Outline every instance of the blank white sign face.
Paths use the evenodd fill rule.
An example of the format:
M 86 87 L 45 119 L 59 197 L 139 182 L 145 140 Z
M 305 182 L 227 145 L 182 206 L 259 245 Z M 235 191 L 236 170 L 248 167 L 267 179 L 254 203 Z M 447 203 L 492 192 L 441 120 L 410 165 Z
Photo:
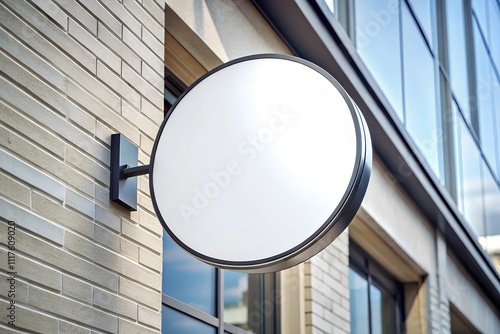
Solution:
M 369 176 L 371 147 L 367 143 L 367 130 L 361 115 L 352 101 L 335 80 L 318 67 L 302 60 L 286 56 L 262 55 L 239 59 L 213 70 L 192 86 L 171 109 L 160 130 L 153 150 L 150 184 L 155 209 L 165 229 L 180 246 L 202 260 L 220 267 L 251 272 L 265 272 L 283 269 L 299 263 L 325 247 L 343 231 L 358 208 L 367 186 Z

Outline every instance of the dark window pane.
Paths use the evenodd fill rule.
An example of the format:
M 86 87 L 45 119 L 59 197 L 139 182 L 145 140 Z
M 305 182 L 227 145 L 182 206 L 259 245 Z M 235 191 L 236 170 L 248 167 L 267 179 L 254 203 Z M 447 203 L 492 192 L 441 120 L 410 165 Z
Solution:
M 380 289 L 373 285 L 370 285 L 370 298 L 371 310 L 372 334 L 396 334 L 397 326 L 396 314 L 397 306 L 396 301 L 389 293 L 382 289 Z
M 224 272 L 224 322 L 244 329 L 254 333 L 260 333 L 261 329 L 264 324 L 262 304 L 262 275 L 254 274 L 239 273 L 226 270 Z
M 216 334 L 216 328 L 186 315 L 178 311 L 164 305 L 162 311 L 162 334 L 191 334 L 195 333 L 200 334 Z
M 369 318 L 368 311 L 369 313 L 368 296 L 368 284 L 367 280 L 356 272 L 351 268 L 349 268 L 349 279 L 350 301 L 351 325 L 351 333 L 369 333 Z
M 376 0 L 357 0 L 355 3 L 355 35 L 357 51 L 397 114 L 402 121 L 403 119 L 402 90 L 399 18 L 399 9 L 397 1 Z
M 163 241 L 163 283 L 162 285 L 163 293 L 168 295 L 203 311 L 211 315 L 216 315 L 216 275 L 215 268 L 196 259 L 175 244 L 173 240 L 164 232 Z
M 417 27 L 406 6 L 403 6 L 402 16 L 403 28 L 403 51 L 405 87 L 404 85 L 405 99 L 405 111 L 406 119 L 405 124 L 408 131 L 423 154 L 435 175 L 440 178 L 440 174 L 441 141 L 437 139 L 438 129 L 438 120 L 436 104 L 436 89 L 434 69 L 434 61 Z
M 468 122 L 471 120 L 470 109 L 470 105 L 469 82 L 467 68 L 467 55 L 464 13 L 463 0 L 446 0 L 446 7 L 447 34 L 448 44 L 448 49 L 449 75 L 452 90 L 459 104 L 462 111 Z

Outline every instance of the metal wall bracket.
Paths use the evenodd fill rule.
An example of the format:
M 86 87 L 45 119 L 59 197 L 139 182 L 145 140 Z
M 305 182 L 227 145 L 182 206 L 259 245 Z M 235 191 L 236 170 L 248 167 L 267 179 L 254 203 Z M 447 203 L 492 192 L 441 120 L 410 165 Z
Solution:
M 121 134 L 112 134 L 111 139 L 110 180 L 110 199 L 131 211 L 137 211 L 137 180 L 136 176 L 147 174 L 149 173 L 149 165 L 140 166 L 136 166 L 138 162 L 138 148 Z

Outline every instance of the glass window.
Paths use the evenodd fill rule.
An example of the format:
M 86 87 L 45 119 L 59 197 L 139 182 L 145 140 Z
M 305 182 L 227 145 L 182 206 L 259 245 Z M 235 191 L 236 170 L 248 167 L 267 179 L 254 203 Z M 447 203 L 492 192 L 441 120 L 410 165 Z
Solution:
M 440 169 L 441 146 L 437 138 L 440 131 L 440 124 L 438 127 L 438 119 L 436 103 L 436 89 L 434 65 L 434 60 L 418 29 L 414 20 L 406 6 L 403 6 L 402 16 L 404 78 L 405 113 L 406 117 L 405 124 L 408 131 L 425 157 L 435 175 L 440 179 Z
M 422 28 L 431 47 L 433 46 L 433 40 L 432 36 L 433 26 L 433 22 L 432 18 L 433 12 L 434 0 L 409 0 L 411 6 Z
M 359 274 L 353 269 L 349 267 L 349 281 L 350 299 L 351 321 L 351 333 L 369 333 L 369 318 L 368 295 L 368 283 L 367 279 Z
M 487 7 L 488 7 L 487 0 L 472 0 L 472 7 L 476 17 L 479 22 L 482 31 L 485 37 L 488 39 L 488 11 Z
M 483 191 L 485 211 L 485 222 L 486 228 L 485 235 L 489 236 L 500 235 L 500 189 L 493 176 L 485 164 L 483 163 L 482 167 L 483 171 Z
M 372 285 L 370 288 L 370 302 L 372 313 L 371 317 L 372 329 L 372 334 L 397 334 L 396 330 L 397 320 L 396 321 L 397 310 L 396 301 L 394 297 L 382 288 Z
M 162 309 L 162 333 L 189 334 L 195 333 L 202 334 L 217 334 L 216 328 L 195 319 L 185 314 L 164 305 Z
M 264 300 L 262 287 L 264 282 L 264 275 L 234 272 L 225 270 L 224 275 L 224 322 L 231 324 L 249 331 L 253 333 L 259 333 L 264 325 L 261 315 L 266 313 L 262 308 L 266 306 L 261 302 Z
M 201 310 L 211 315 L 216 315 L 216 273 L 215 268 L 198 260 L 176 245 L 172 239 L 164 232 L 163 237 L 163 282 L 162 287 L 163 293 L 171 296 L 176 299 Z
M 452 90 L 467 121 L 471 122 L 470 107 L 469 81 L 468 77 L 467 54 L 465 26 L 464 6 L 462 0 L 446 0 L 446 13 L 447 31 L 449 75 Z
M 403 111 L 401 66 L 400 43 L 399 12 L 399 8 L 398 1 L 374 0 L 356 0 L 355 5 L 355 40 L 357 52 L 371 73 L 396 113 L 401 120 L 404 120 Z
M 458 149 L 455 153 L 457 158 L 457 181 L 460 185 L 461 194 L 458 195 L 462 202 L 461 206 L 463 214 L 466 220 L 472 228 L 473 232 L 478 236 L 484 235 L 483 216 L 482 208 L 481 187 L 480 155 L 479 150 L 466 125 L 460 117 L 457 124 L 458 142 Z
M 350 302 L 351 324 L 351 333 L 357 333 L 380 334 L 393 334 L 400 333 L 400 320 L 402 316 L 401 295 L 401 284 L 396 281 L 390 276 L 352 241 L 350 241 L 350 256 L 349 279 Z
M 496 119 L 496 131 L 497 147 L 496 145 L 497 151 L 497 178 L 500 182 L 500 76 L 498 79 L 494 80 L 493 88 L 494 102 L 494 115 Z
M 478 117 L 479 135 L 482 149 L 489 163 L 496 172 L 497 168 L 496 161 L 496 151 L 495 120 L 493 112 L 493 93 L 491 76 L 492 72 L 491 64 L 484 44 L 476 24 L 473 25 L 474 37 L 474 43 L 476 70 L 476 87 L 477 95 Z
M 489 13 L 490 35 L 491 33 L 490 40 L 490 48 L 491 54 L 497 70 L 500 75 L 500 4 L 495 0 L 489 0 Z

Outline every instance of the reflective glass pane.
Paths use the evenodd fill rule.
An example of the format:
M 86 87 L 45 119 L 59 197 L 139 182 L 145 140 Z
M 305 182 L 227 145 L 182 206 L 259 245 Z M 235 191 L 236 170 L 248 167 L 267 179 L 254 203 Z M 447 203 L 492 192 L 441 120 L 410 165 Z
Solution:
M 405 103 L 406 127 L 418 147 L 423 154 L 435 175 L 440 178 L 440 162 L 442 141 L 437 139 L 439 131 L 436 104 L 436 89 L 434 69 L 434 61 L 415 23 L 406 6 L 403 6 L 402 16 L 403 28 L 403 48 L 404 70 L 405 86 L 404 84 Z
M 168 295 L 212 315 L 216 316 L 216 275 L 215 268 L 198 260 L 176 245 L 172 239 L 164 232 L 163 239 L 163 280 L 162 287 L 163 293 Z
M 260 333 L 260 329 L 263 324 L 262 299 L 262 275 L 254 274 L 239 273 L 226 270 L 224 272 L 224 322 L 229 323 L 253 333 Z
M 490 37 L 490 48 L 492 57 L 497 69 L 500 74 L 500 4 L 495 0 L 489 0 L 489 11 Z
M 467 54 L 465 28 L 463 0 L 446 0 L 446 7 L 447 34 L 448 44 L 448 50 L 449 74 L 451 86 L 453 92 L 467 121 L 471 121 L 470 110 L 470 104 L 469 83 L 467 65 Z
M 200 334 L 216 334 L 216 328 L 209 325 L 178 311 L 164 305 L 162 312 L 162 334 L 191 334 L 195 333 Z
M 423 30 L 426 35 L 426 37 L 432 47 L 433 44 L 432 31 L 433 31 L 432 14 L 433 10 L 432 8 L 434 5 L 434 0 L 410 0 L 411 5 L 415 14 L 416 15 Z
M 457 172 L 458 180 L 461 184 L 461 188 L 462 194 L 460 194 L 463 200 L 463 209 L 462 213 L 474 232 L 479 236 L 484 235 L 484 231 L 482 209 L 482 194 L 480 164 L 480 155 L 479 150 L 468 129 L 460 118 L 459 122 L 459 146 L 460 156 L 461 176 Z
M 487 1 L 489 0 L 472 0 L 472 7 L 478 21 L 485 37 L 488 39 L 488 18 L 487 5 L 488 7 Z
M 454 173 L 456 177 L 455 183 L 456 189 L 456 198 L 458 210 L 463 214 L 464 210 L 463 198 L 463 194 L 462 171 L 462 157 L 460 131 L 459 118 L 462 118 L 459 114 L 458 108 L 454 100 L 452 106 L 452 123 L 453 139 L 454 160 L 452 166 L 456 167 L 455 168 Z
M 500 189 L 495 180 L 493 176 L 484 163 L 483 164 L 483 192 L 485 209 L 485 213 L 486 235 L 491 236 L 500 236 Z
M 497 178 L 500 182 L 500 78 L 496 80 L 495 80 L 493 85 L 494 99 L 494 112 L 496 120 L 496 126 L 497 152 L 498 156 L 496 157 L 498 158 L 497 163 Z
M 488 161 L 494 170 L 496 171 L 497 167 L 496 163 L 495 132 L 495 119 L 493 113 L 493 93 L 491 77 L 492 72 L 491 63 L 488 56 L 487 51 L 480 35 L 476 24 L 474 24 L 474 43 L 476 70 L 477 99 L 479 126 L 479 134 L 482 149 Z
M 400 43 L 399 14 L 399 8 L 398 1 L 376 0 L 357 0 L 355 3 L 355 34 L 356 46 L 358 53 L 401 120 L 403 120 L 402 89 Z
M 397 306 L 396 301 L 390 294 L 385 291 L 380 289 L 373 285 L 370 285 L 370 298 L 371 312 L 372 334 L 396 334 L 397 328 L 396 314 Z
M 350 301 L 351 327 L 351 333 L 369 333 L 369 329 L 368 286 L 367 280 L 356 272 L 351 268 L 349 268 L 349 279 Z

